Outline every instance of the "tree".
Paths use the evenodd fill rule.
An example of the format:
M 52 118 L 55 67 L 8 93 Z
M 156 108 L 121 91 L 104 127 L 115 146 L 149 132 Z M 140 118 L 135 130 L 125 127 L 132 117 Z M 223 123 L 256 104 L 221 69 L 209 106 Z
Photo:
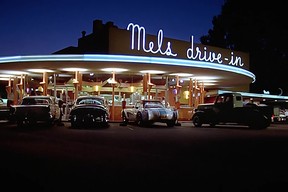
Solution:
M 279 88 L 283 89 L 286 95 L 288 92 L 288 84 L 286 83 L 288 80 L 285 76 L 287 72 L 285 70 L 288 64 L 288 51 L 287 47 L 288 41 L 288 34 L 287 9 L 284 5 L 284 1 L 277 0 L 275 1 L 262 1 L 259 3 L 246 0 L 225 0 L 220 14 L 212 19 L 213 29 L 208 30 L 208 35 L 202 36 L 200 39 L 202 44 L 220 47 L 228 49 L 246 52 L 250 54 L 250 69 L 256 76 L 256 82 L 250 85 L 250 92 L 263 93 L 263 90 L 266 90 L 273 94 L 280 94 Z

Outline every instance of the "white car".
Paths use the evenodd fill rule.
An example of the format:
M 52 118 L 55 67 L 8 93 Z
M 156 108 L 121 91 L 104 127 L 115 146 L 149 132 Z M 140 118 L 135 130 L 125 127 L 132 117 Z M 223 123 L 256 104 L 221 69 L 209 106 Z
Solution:
M 16 121 L 18 126 L 21 127 L 25 125 L 30 125 L 28 126 L 35 125 L 39 122 L 46 122 L 48 126 L 49 125 L 53 125 L 55 121 L 61 121 L 61 112 L 60 107 L 58 101 L 55 97 L 51 96 L 28 96 L 24 97 L 21 104 L 17 105 L 11 105 L 10 113 L 12 121 Z
M 137 103 L 131 108 L 124 108 L 121 113 L 122 121 L 123 119 L 123 124 L 126 125 L 130 122 L 134 122 L 140 126 L 146 125 L 150 125 L 156 122 L 166 123 L 168 127 L 173 127 L 175 124 L 177 120 L 178 114 L 177 110 L 176 110 L 172 108 L 165 108 L 165 106 L 158 100 L 142 100 L 142 101 L 135 102 Z

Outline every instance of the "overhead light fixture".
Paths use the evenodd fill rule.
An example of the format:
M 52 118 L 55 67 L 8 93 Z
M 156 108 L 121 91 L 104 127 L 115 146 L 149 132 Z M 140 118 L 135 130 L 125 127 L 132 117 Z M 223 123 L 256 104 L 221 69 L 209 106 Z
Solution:
M 140 73 L 144 73 L 155 74 L 161 74 L 166 73 L 164 71 L 156 70 L 143 70 L 141 71 L 140 72 Z
M 194 74 L 184 73 L 171 73 L 173 74 L 168 74 L 172 76 L 186 77 L 192 77 L 193 75 Z
M 28 74 L 28 73 L 24 71 L 20 71 L 8 70 L 0 70 L 0 73 L 12 75 L 19 75 L 24 74 Z
M 105 68 L 101 69 L 101 71 L 110 72 L 123 72 L 128 71 L 128 69 L 120 68 Z
M 88 69 L 84 68 L 63 68 L 60 70 L 71 72 L 79 71 L 80 72 L 88 71 Z
M 47 69 L 27 69 L 27 71 L 32 72 L 38 73 L 49 72 L 55 72 L 53 70 Z

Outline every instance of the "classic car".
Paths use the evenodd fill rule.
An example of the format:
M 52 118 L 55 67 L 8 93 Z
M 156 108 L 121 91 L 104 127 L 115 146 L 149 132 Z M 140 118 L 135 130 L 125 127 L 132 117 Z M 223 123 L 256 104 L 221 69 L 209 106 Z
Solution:
M 121 113 L 122 121 L 123 119 L 123 124 L 126 125 L 130 122 L 134 122 L 140 126 L 146 125 L 150 125 L 156 122 L 166 123 L 168 127 L 173 127 L 177 121 L 178 115 L 177 111 L 172 108 L 165 108 L 161 101 L 157 100 L 142 100 L 135 103 L 137 104 L 131 108 L 124 108 Z
M 9 116 L 10 112 L 9 113 L 10 107 L 8 107 L 7 103 L 7 99 L 0 98 L 0 120 L 9 120 Z
M 105 127 L 109 126 L 109 116 L 110 118 L 109 107 L 107 102 L 104 97 L 96 96 L 81 96 L 77 98 L 72 107 L 69 116 L 69 120 L 71 124 L 71 128 L 90 127 Z
M 214 103 L 199 104 L 192 117 L 192 121 L 195 127 L 202 127 L 203 124 L 208 124 L 212 127 L 214 127 L 218 124 L 233 124 L 244 125 L 249 127 L 253 129 L 266 129 L 271 123 L 271 117 L 273 113 L 273 109 L 271 106 L 263 105 L 257 105 L 253 103 L 247 104 L 243 103 L 243 98 L 241 94 L 236 92 L 230 92 L 226 93 L 218 94 L 214 102 Z
M 47 124 L 48 125 L 53 125 L 53 123 L 57 121 L 61 121 L 61 110 L 58 101 L 55 97 L 51 96 L 27 96 L 22 99 L 22 100 L 21 104 L 17 105 L 11 105 L 10 110 L 10 120 L 13 121 L 17 122 L 18 127 L 19 126 L 27 125 L 29 126 L 34 125 L 37 123 L 43 122 Z

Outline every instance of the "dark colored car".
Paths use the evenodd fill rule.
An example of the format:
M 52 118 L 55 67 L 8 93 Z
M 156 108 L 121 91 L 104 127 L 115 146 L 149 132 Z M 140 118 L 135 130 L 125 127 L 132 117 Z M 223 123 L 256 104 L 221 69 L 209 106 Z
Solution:
M 109 108 L 106 101 L 103 97 L 97 96 L 81 96 L 76 99 L 76 100 L 70 112 L 69 116 L 69 120 L 72 128 L 89 127 L 108 127 L 109 125 L 109 118 L 110 114 L 109 112 Z

